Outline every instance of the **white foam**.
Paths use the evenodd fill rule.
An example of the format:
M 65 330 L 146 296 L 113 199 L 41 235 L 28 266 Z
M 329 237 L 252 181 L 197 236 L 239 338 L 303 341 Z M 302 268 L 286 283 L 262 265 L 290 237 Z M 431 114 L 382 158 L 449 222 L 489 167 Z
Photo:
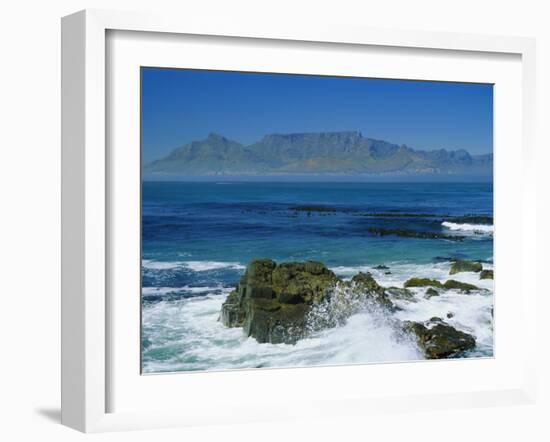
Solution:
M 226 268 L 230 269 L 243 270 L 245 266 L 237 262 L 200 261 L 183 261 L 171 262 L 148 260 L 142 260 L 142 266 L 145 268 L 155 270 L 171 270 L 179 268 L 187 268 L 196 272 L 222 269 Z
M 216 292 L 221 290 L 223 291 L 232 290 L 224 287 L 220 285 L 221 286 L 207 287 L 194 287 L 190 286 L 174 287 L 142 287 L 142 295 L 146 297 L 158 295 L 162 296 L 171 293 L 181 292 L 183 291 L 194 294 L 201 293 Z
M 149 269 L 156 270 L 166 270 L 175 269 L 183 266 L 181 262 L 168 262 L 149 260 L 142 260 L 142 267 Z
M 242 270 L 246 268 L 245 266 L 237 262 L 227 262 L 205 261 L 187 261 L 182 263 L 184 267 L 185 267 L 197 272 L 204 271 L 221 269 L 226 268 L 231 269 Z
M 338 266 L 329 268 L 337 275 L 343 277 L 352 276 L 360 272 L 366 273 L 367 272 L 372 272 L 373 268 L 372 266 Z
M 230 289 L 224 288 L 222 294 L 215 290 L 205 296 L 170 301 L 162 301 L 143 308 L 144 335 L 149 339 L 155 358 L 149 358 L 144 354 L 144 372 L 195 370 L 217 370 L 264 367 L 289 367 L 416 360 L 423 358 L 415 343 L 400 336 L 394 320 L 426 321 L 436 315 L 458 329 L 476 336 L 477 348 L 473 355 L 491 355 L 493 346 L 493 326 L 491 310 L 493 305 L 493 280 L 479 280 L 479 273 L 467 272 L 449 275 L 451 262 L 416 264 L 394 262 L 385 264 L 390 267 L 391 274 L 386 275 L 386 270 L 373 269 L 369 266 L 338 267 L 333 269 L 340 274 L 352 275 L 360 271 L 370 271 L 378 282 L 385 287 L 394 286 L 402 287 L 406 280 L 414 276 L 432 278 L 443 282 L 450 279 L 471 283 L 486 290 L 473 291 L 468 294 L 455 290 L 440 290 L 440 295 L 425 300 L 426 288 L 412 288 L 415 302 L 403 300 L 393 300 L 402 309 L 389 317 L 376 311 L 362 311 L 349 318 L 344 325 L 317 333 L 307 339 L 300 340 L 296 345 L 278 344 L 260 344 L 254 339 L 245 337 L 241 328 L 228 328 L 218 321 L 221 305 Z M 491 264 L 483 264 L 484 269 L 493 269 Z M 167 353 L 162 359 L 157 356 L 163 352 Z M 452 313 L 452 318 L 447 318 L 447 313 Z
M 145 334 L 153 344 L 147 349 L 154 350 L 156 354 L 165 351 L 171 355 L 163 360 L 144 358 L 144 372 L 195 370 L 215 370 L 266 367 L 289 367 L 414 360 L 424 358 L 414 342 L 397 338 L 389 319 L 375 312 L 362 312 L 350 318 L 345 325 L 324 331 L 309 338 L 298 341 L 296 345 L 282 344 L 258 343 L 255 339 L 244 336 L 242 329 L 225 327 L 218 321 L 221 305 L 227 296 L 213 294 L 206 297 L 184 299 L 173 302 L 163 301 L 143 308 L 143 321 Z
M 450 230 L 455 231 L 460 231 L 484 235 L 492 235 L 494 230 L 493 225 L 474 224 L 470 224 L 466 223 L 462 224 L 454 223 L 446 221 L 442 223 L 442 226 Z

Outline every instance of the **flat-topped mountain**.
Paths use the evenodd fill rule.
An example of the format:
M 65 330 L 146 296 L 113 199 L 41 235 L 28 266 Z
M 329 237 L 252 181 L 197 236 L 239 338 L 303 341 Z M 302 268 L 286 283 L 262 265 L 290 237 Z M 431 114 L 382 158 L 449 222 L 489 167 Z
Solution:
M 220 135 L 212 133 L 204 140 L 192 142 L 176 149 L 165 157 L 144 165 L 143 172 L 147 175 L 205 176 L 270 175 L 299 175 L 332 174 L 339 175 L 392 174 L 415 175 L 430 174 L 491 175 L 493 165 L 493 154 L 471 155 L 465 150 L 447 150 L 443 149 L 428 151 L 416 150 L 406 146 L 364 137 L 357 131 L 334 132 L 283 134 L 271 134 L 250 145 L 244 145 Z

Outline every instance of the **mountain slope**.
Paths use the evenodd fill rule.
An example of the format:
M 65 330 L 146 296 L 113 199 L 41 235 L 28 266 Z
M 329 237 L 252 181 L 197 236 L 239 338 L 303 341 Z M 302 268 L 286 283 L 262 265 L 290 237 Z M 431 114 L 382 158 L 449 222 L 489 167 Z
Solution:
M 218 175 L 267 175 L 322 174 L 491 174 L 493 159 L 491 154 L 473 156 L 463 149 L 451 151 L 443 149 L 431 151 L 415 150 L 404 145 L 400 146 L 384 141 L 364 137 L 357 131 L 346 132 L 283 134 L 271 134 L 248 146 L 243 145 L 217 134 L 211 134 L 203 141 L 195 141 L 176 149 L 167 156 L 144 166 L 143 173 L 154 175 L 185 175 L 189 176 Z

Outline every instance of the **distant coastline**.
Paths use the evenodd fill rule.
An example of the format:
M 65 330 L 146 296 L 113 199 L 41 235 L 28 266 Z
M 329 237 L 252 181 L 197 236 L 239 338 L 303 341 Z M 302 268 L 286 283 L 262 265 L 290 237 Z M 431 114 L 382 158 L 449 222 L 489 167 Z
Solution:
M 312 181 L 316 180 L 347 181 L 349 177 L 359 181 L 417 181 L 417 176 L 429 181 L 479 181 L 484 182 L 492 180 L 493 166 L 493 153 L 473 155 L 463 149 L 420 150 L 386 141 L 365 137 L 357 131 L 280 134 L 271 134 L 250 145 L 245 145 L 212 132 L 207 138 L 183 145 L 164 157 L 143 165 L 142 171 L 145 178 L 154 177 L 178 177 L 204 177 L 208 180 L 233 177 L 237 180 L 255 180 L 269 178 L 278 181 L 291 179 Z
M 166 174 L 154 174 L 142 172 L 142 181 L 153 182 L 199 182 L 222 183 L 261 182 L 265 183 L 272 182 L 291 182 L 348 183 L 428 183 L 436 182 L 447 183 L 493 183 L 493 174 L 481 174 L 477 175 L 471 174 L 424 174 L 420 175 L 390 174 L 336 175 L 337 174 L 282 175 L 188 175 Z

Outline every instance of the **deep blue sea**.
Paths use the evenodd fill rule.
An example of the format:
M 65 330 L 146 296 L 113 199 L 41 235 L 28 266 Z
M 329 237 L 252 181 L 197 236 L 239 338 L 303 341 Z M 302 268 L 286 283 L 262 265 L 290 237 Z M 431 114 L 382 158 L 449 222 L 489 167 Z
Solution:
M 342 277 L 350 277 L 360 270 L 371 271 L 380 284 L 401 286 L 411 276 L 446 278 L 452 257 L 483 261 L 485 268 L 492 268 L 493 246 L 492 226 L 453 221 L 453 216 L 476 215 L 492 216 L 493 192 L 491 183 L 378 183 L 306 182 L 144 182 L 142 186 L 142 230 L 143 368 L 144 372 L 203 370 L 373 362 L 419 359 L 418 349 L 393 341 L 390 324 L 378 324 L 369 316 L 352 318 L 343 330 L 333 330 L 294 345 L 257 344 L 253 339 L 242 336 L 242 329 L 226 329 L 216 320 L 221 304 L 252 258 L 269 257 L 279 262 L 311 260 L 321 261 Z M 451 293 L 428 302 L 418 292 L 419 302 L 403 307 L 398 319 L 423 320 L 452 310 L 454 326 L 479 334 L 475 356 L 492 356 L 492 281 L 479 282 L 474 283 L 487 289 L 483 293 L 467 296 Z M 372 228 L 393 229 L 464 237 L 459 241 L 441 237 L 436 239 L 374 234 Z M 478 275 L 460 274 L 455 278 L 470 282 Z M 386 265 L 390 270 L 371 269 L 378 265 Z

